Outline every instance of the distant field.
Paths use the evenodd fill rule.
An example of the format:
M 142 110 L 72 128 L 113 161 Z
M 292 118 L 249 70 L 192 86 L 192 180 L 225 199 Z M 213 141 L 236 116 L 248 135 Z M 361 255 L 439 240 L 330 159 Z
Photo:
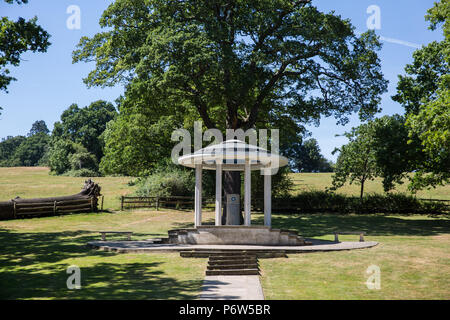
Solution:
M 295 184 L 294 193 L 297 193 L 301 191 L 314 190 L 325 190 L 325 188 L 331 186 L 332 178 L 332 173 L 294 173 L 290 175 Z M 420 191 L 415 195 L 419 198 L 436 199 L 450 200 L 450 185 L 442 186 L 433 189 Z M 375 179 L 377 180 L 365 182 L 365 194 L 370 193 L 383 193 L 383 189 L 381 179 Z M 337 193 L 347 194 L 348 195 L 359 196 L 360 186 L 356 184 L 351 185 L 348 184 L 337 190 Z M 404 181 L 406 182 L 396 188 L 395 192 L 409 193 L 407 189 L 408 181 Z
M 74 177 L 56 176 L 49 175 L 49 169 L 45 167 L 15 167 L 13 168 L 0 168 L 0 201 L 6 201 L 17 196 L 24 198 L 47 197 L 69 195 L 79 193 L 84 184 L 84 181 L 88 179 L 83 177 L 78 178 Z M 128 182 L 133 178 L 127 177 L 94 177 L 93 180 L 101 186 L 104 197 L 104 208 L 116 209 L 120 208 L 120 196 L 128 194 L 134 191 L 133 187 L 128 186 Z
M 60 176 L 53 176 L 48 174 L 48 168 L 42 167 L 17 167 L 13 168 L 0 168 L 0 201 L 5 201 L 18 196 L 26 198 L 58 196 L 74 194 L 79 192 L 87 178 L 80 178 Z M 104 208 L 115 210 L 120 208 L 120 196 L 130 194 L 134 192 L 135 188 L 128 185 L 132 177 L 96 177 L 92 179 L 102 187 L 102 193 L 105 197 Z M 298 173 L 290 175 L 295 183 L 294 193 L 306 190 L 323 190 L 331 185 L 331 173 Z M 450 199 L 450 186 L 445 186 L 434 189 L 421 191 L 416 195 L 421 198 Z M 371 193 L 375 192 L 379 193 L 383 192 L 380 180 L 368 182 L 366 186 L 366 192 Z M 359 185 L 347 185 L 337 191 L 338 192 L 357 196 L 359 193 Z M 398 188 L 400 192 L 406 192 L 406 183 Z

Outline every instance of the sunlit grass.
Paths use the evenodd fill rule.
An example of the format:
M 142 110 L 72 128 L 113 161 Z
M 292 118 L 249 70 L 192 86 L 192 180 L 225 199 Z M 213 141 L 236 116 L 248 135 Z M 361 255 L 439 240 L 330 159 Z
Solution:
M 195 299 L 199 293 L 206 267 L 206 259 L 190 259 L 182 258 L 176 253 L 126 254 L 117 254 L 89 249 L 85 244 L 89 241 L 101 239 L 98 230 L 120 230 L 133 231 L 133 240 L 167 236 L 167 229 L 190 225 L 192 218 L 190 212 L 162 211 L 132 211 L 118 213 L 82 214 L 4 221 L 0 221 L 0 240 L 1 244 L 0 261 L 0 299 Z M 65 284 L 69 275 L 65 272 L 70 265 L 75 265 L 81 268 L 81 290 L 69 290 Z M 111 236 L 111 239 L 124 240 L 121 236 Z
M 333 173 L 292 173 L 290 176 L 294 183 L 294 187 L 293 194 L 303 191 L 308 191 L 317 190 L 322 191 L 331 186 Z M 421 190 L 415 195 L 419 198 L 450 200 L 450 185 L 442 186 L 434 188 Z M 374 193 L 383 194 L 382 180 L 378 178 L 373 181 L 366 181 L 364 190 L 365 194 Z M 359 196 L 360 190 L 360 186 L 356 184 L 347 184 L 337 190 L 338 193 L 355 196 Z M 403 184 L 397 185 L 395 190 L 392 192 L 410 193 L 407 189 L 408 181 L 406 178 Z
M 406 217 L 375 215 L 370 216 L 352 215 L 343 216 L 327 215 L 293 216 L 283 215 L 273 219 L 274 226 L 295 228 L 302 234 L 332 240 L 332 230 L 356 231 L 362 230 L 367 232 L 366 241 L 378 241 L 380 244 L 372 248 L 360 250 L 289 255 L 289 259 L 260 259 L 262 270 L 262 282 L 265 295 L 267 299 L 450 299 L 450 221 L 446 217 L 436 218 L 421 216 Z M 381 290 L 369 290 L 365 283 L 370 275 L 365 272 L 370 265 L 379 266 L 381 271 Z M 358 241 L 358 235 L 339 236 L 341 241 Z
M 134 188 L 127 185 L 131 178 L 125 177 L 93 178 L 101 185 L 106 207 L 110 212 L 81 214 L 0 221 L 0 299 L 195 299 L 199 293 L 206 266 L 206 259 L 185 259 L 174 253 L 134 254 L 121 254 L 92 250 L 86 247 L 86 242 L 100 239 L 99 230 L 133 231 L 133 239 L 144 239 L 166 236 L 169 229 L 193 226 L 194 216 L 192 211 L 159 210 L 133 210 L 120 212 L 120 195 L 133 193 Z M 450 225 L 447 217 L 366 215 L 291 215 L 273 213 L 273 227 L 298 230 L 302 236 L 333 240 L 333 230 L 367 232 L 366 239 L 381 242 L 377 247 L 362 250 L 290 255 L 288 259 L 260 259 L 263 289 L 267 299 L 450 299 Z M 79 192 L 86 178 L 78 178 L 49 176 L 47 168 L 0 168 L 0 201 L 19 196 L 26 198 L 65 195 Z M 331 181 L 331 174 L 294 174 L 299 188 L 323 190 Z M 381 268 L 381 290 L 368 290 L 365 284 L 367 267 L 374 264 Z M 71 264 L 81 267 L 82 285 L 81 290 L 68 290 L 66 286 L 67 275 L 66 270 Z M 435 189 L 431 196 L 435 198 L 450 199 L 448 187 Z M 206 210 L 203 214 L 203 221 L 210 223 L 214 221 L 214 213 Z M 262 214 L 254 213 L 252 217 L 253 224 L 262 224 Z M 367 191 L 380 191 L 381 183 L 368 184 Z M 345 187 L 340 191 L 358 194 L 358 186 Z M 340 240 L 357 241 L 358 235 L 345 235 Z M 120 235 L 110 239 L 124 239 Z M 430 197 L 424 193 L 420 197 Z

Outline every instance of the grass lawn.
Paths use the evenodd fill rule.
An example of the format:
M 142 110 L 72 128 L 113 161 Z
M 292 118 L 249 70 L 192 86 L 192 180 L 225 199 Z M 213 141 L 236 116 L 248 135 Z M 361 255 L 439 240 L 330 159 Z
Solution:
M 294 183 L 294 188 L 293 193 L 297 193 L 302 191 L 317 190 L 325 190 L 326 187 L 330 187 L 332 182 L 332 173 L 292 173 L 290 176 Z M 422 190 L 416 193 L 417 198 L 435 199 L 450 200 L 450 185 L 440 186 L 436 188 L 428 190 Z M 373 181 L 366 181 L 364 190 L 364 194 L 375 193 L 383 194 L 382 179 L 378 178 Z M 349 185 L 348 183 L 336 191 L 338 193 L 356 196 L 359 196 L 360 190 L 360 186 L 356 184 Z M 410 194 L 407 189 L 408 183 L 406 179 L 403 184 L 397 186 L 394 192 L 398 192 Z
M 181 258 L 175 253 L 135 254 L 118 254 L 88 249 L 85 245 L 88 240 L 99 239 L 98 230 L 130 230 L 136 233 L 134 239 L 143 239 L 165 235 L 168 229 L 192 226 L 193 212 L 140 210 L 117 213 L 83 214 L 54 217 L 0 221 L 0 239 L 2 246 L 0 257 L 0 299 L 194 299 L 199 292 L 206 267 L 206 259 Z M 336 252 L 290 255 L 288 259 L 260 259 L 263 288 L 267 299 L 450 299 L 450 222 L 446 217 L 435 218 L 423 216 L 344 215 L 277 215 L 272 216 L 274 227 L 297 229 L 303 236 L 332 239 L 332 230 L 364 230 L 368 232 L 367 240 L 379 241 L 380 245 L 369 249 Z M 66 285 L 66 270 L 71 264 L 81 267 L 82 290 L 67 290 Z M 381 290 L 368 290 L 364 283 L 368 277 L 365 273 L 368 266 L 373 264 L 381 267 Z M 262 214 L 253 214 L 253 223 L 262 223 Z M 205 212 L 205 221 L 213 222 L 213 212 Z M 344 240 L 356 240 L 358 235 L 340 236 Z
M 168 229 L 187 225 L 193 220 L 191 212 L 157 212 L 133 211 L 133 212 L 69 215 L 53 217 L 0 221 L 0 241 L 1 245 L 0 260 L 0 299 L 184 299 L 195 299 L 200 289 L 206 268 L 206 259 L 192 259 L 182 258 L 176 253 L 134 254 L 117 254 L 89 249 L 85 246 L 88 241 L 99 240 L 98 230 L 130 230 L 136 233 L 133 239 L 144 239 L 166 235 Z M 71 265 L 77 265 L 81 270 L 81 290 L 67 290 L 66 283 L 68 276 L 66 269 Z
M 419 216 L 347 215 L 343 216 L 329 215 L 317 215 L 301 216 L 277 215 L 273 220 L 274 227 L 288 227 L 299 230 L 301 235 L 332 240 L 333 236 L 329 234 L 334 230 L 356 231 L 363 230 L 367 232 L 366 240 L 381 242 L 377 247 L 360 250 L 289 255 L 289 259 L 261 259 L 263 289 L 267 299 L 450 299 L 450 220 L 444 217 L 438 218 Z M 369 275 L 365 272 L 370 265 L 379 266 L 381 273 L 381 290 L 369 290 L 365 283 Z M 357 241 L 358 235 L 340 236 L 340 240 Z
M 80 214 L 40 218 L 0 221 L 0 299 L 194 299 L 198 295 L 206 267 L 206 259 L 193 259 L 181 258 L 175 253 L 133 254 L 117 254 L 88 249 L 85 245 L 88 241 L 100 238 L 98 230 L 133 231 L 135 239 L 165 236 L 168 229 L 193 226 L 193 213 L 189 211 L 152 210 L 118 211 L 120 195 L 133 192 L 133 188 L 126 185 L 130 178 L 122 177 L 94 178 L 102 187 L 102 192 L 105 196 L 105 208 L 111 208 L 110 213 Z M 297 229 L 302 236 L 332 239 L 332 230 L 362 230 L 368 232 L 367 239 L 381 242 L 378 246 L 368 249 L 336 252 L 290 255 L 288 259 L 260 259 L 261 276 L 266 299 L 450 299 L 450 222 L 449 217 L 365 215 L 297 215 L 273 214 L 273 227 Z M 65 195 L 79 192 L 85 178 L 59 177 L 49 176 L 47 168 L 0 168 L 0 201 L 9 199 L 18 195 L 25 198 Z M 313 186 L 317 189 L 324 187 L 329 176 L 318 174 L 296 174 L 299 187 Z M 381 290 L 368 290 L 365 284 L 368 275 L 364 273 L 371 264 L 381 268 Z M 81 267 L 81 290 L 70 290 L 66 289 L 67 269 L 71 264 Z M 433 198 L 448 198 L 448 188 L 434 190 Z M 263 218 L 261 214 L 252 214 L 253 224 L 262 224 Z M 340 236 L 341 240 L 358 240 L 358 235 Z M 213 221 L 213 212 L 204 212 L 204 220 Z M 352 187 L 342 191 L 352 192 Z
M 57 176 L 49 175 L 49 169 L 45 167 L 22 167 L 4 168 L 0 167 L 0 201 L 6 201 L 17 196 L 24 198 L 30 198 L 60 196 L 75 194 L 81 191 L 84 183 L 88 178 L 80 177 L 75 177 Z M 120 197 L 134 192 L 134 188 L 128 186 L 128 182 L 133 179 L 129 177 L 94 177 L 93 180 L 101 186 L 101 192 L 104 196 L 104 208 L 116 209 L 120 209 Z

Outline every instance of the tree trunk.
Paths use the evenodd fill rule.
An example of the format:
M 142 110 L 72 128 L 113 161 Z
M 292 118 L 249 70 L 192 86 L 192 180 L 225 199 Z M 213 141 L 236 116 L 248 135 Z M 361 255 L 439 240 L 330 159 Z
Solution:
M 74 195 L 43 198 L 23 199 L 18 197 L 6 202 L 0 202 L 0 220 L 13 219 L 16 214 L 16 207 L 26 207 L 27 214 L 40 214 L 44 211 L 55 211 L 50 207 L 50 203 L 54 203 L 55 207 L 57 202 L 62 203 L 58 205 L 60 211 L 75 209 L 77 211 L 84 211 L 89 212 L 92 210 L 97 211 L 97 199 L 100 195 L 101 187 L 90 179 L 88 179 L 80 192 Z
M 228 194 L 236 194 L 241 195 L 241 175 L 239 171 L 224 171 L 224 179 L 223 184 L 225 200 L 224 203 L 225 205 L 223 210 L 222 221 L 222 225 L 239 225 L 243 224 L 243 216 L 241 211 L 234 215 L 227 213 L 226 206 L 226 200 Z
M 361 181 L 360 196 L 360 201 L 362 204 L 363 198 L 364 188 L 364 184 L 365 180 L 363 180 Z

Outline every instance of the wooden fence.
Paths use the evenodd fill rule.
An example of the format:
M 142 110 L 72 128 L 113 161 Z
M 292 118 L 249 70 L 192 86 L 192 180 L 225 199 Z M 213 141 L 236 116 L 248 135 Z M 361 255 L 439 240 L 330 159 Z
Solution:
M 154 208 L 157 210 L 160 208 L 194 208 L 194 202 L 195 201 L 193 197 L 182 196 L 160 197 L 156 196 L 148 197 L 126 196 L 121 196 L 121 210 L 133 208 Z M 202 200 L 203 206 L 207 206 L 215 203 L 215 198 L 207 198 L 203 197 Z
M 155 196 L 149 197 L 143 197 L 121 196 L 121 210 L 136 208 L 154 208 L 157 210 L 161 208 L 186 209 L 190 209 L 194 208 L 194 197 L 179 196 L 165 197 L 159 197 Z M 300 212 L 305 210 L 310 211 L 331 212 L 336 211 L 337 208 L 331 208 L 325 207 L 315 208 L 316 206 L 293 200 L 291 201 L 286 201 L 286 199 L 282 199 L 272 198 L 272 211 L 291 211 Z M 263 208 L 264 198 L 252 198 L 252 211 L 263 211 L 264 207 Z M 215 201 L 215 197 L 202 197 L 202 207 L 214 207 Z M 440 202 L 450 211 L 450 200 L 432 199 L 418 199 L 416 200 L 427 202 Z M 359 203 L 359 197 L 355 197 L 355 201 Z M 318 210 L 313 210 L 307 207 L 313 207 Z M 225 205 L 225 199 L 223 199 L 222 204 Z
M 14 209 L 14 217 L 17 217 L 29 215 L 54 214 L 64 213 L 94 211 L 95 209 L 95 200 L 92 196 L 91 198 L 60 201 L 36 202 L 17 202 L 13 201 Z

